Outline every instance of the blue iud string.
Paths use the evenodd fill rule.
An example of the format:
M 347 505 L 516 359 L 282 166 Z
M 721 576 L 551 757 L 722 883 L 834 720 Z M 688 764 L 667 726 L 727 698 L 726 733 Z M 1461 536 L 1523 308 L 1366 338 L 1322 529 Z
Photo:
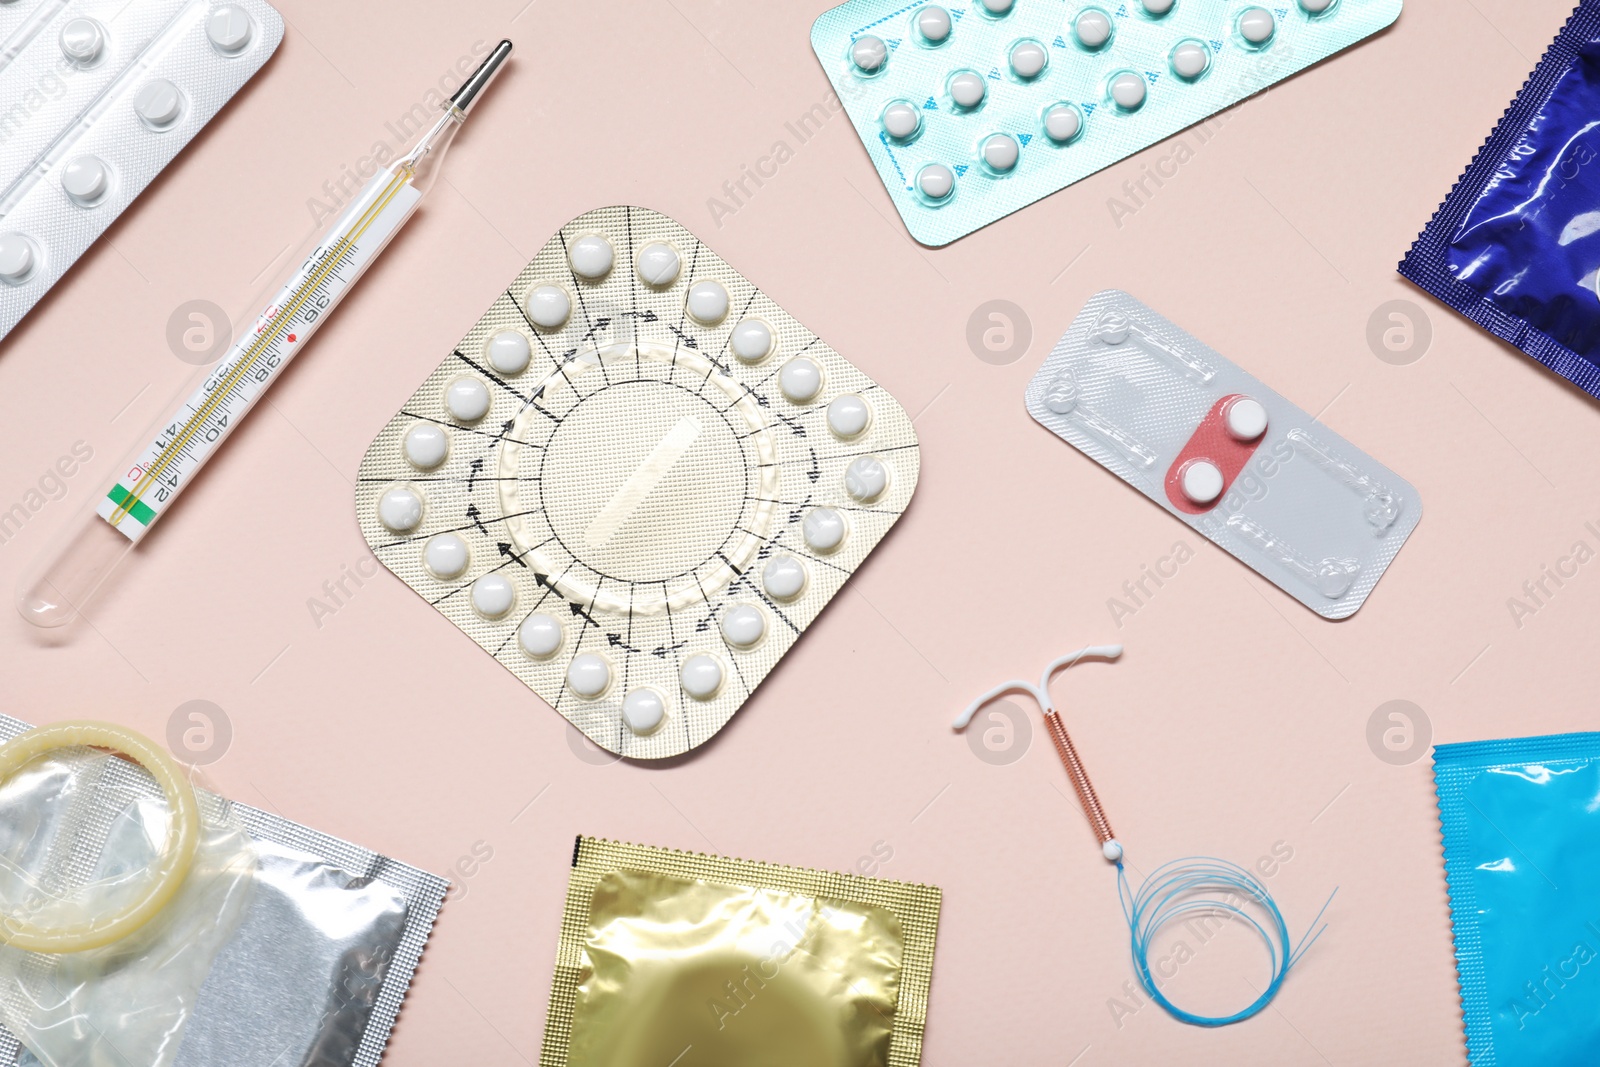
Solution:
M 1043 713 L 1046 726 L 1106 858 L 1116 865 L 1119 898 L 1130 933 L 1130 950 L 1139 981 L 1151 999 L 1176 1020 L 1197 1026 L 1218 1027 L 1236 1023 L 1256 1015 L 1276 997 L 1290 971 L 1328 927 L 1321 920 L 1338 889 L 1334 889 L 1302 937 L 1294 943 L 1279 907 L 1260 878 L 1237 864 L 1209 857 L 1189 857 L 1164 864 L 1145 879 L 1137 892 L 1132 889 L 1126 871 L 1123 846 L 1114 834 L 1089 777 L 1048 691 L 1051 675 L 1086 658 L 1116 660 L 1124 651 L 1120 645 L 1088 647 L 1050 661 L 1036 685 L 1026 680 L 1011 680 L 988 691 L 966 708 L 952 725 L 962 731 L 981 707 L 1007 692 L 1022 691 L 1032 695 Z M 1226 917 L 1244 922 L 1266 946 L 1271 964 L 1271 979 L 1256 999 L 1241 1010 L 1224 1016 L 1201 1015 L 1178 1007 L 1162 992 L 1149 964 L 1152 947 L 1160 931 L 1172 923 L 1197 914 Z M 1266 924 L 1248 909 L 1253 905 L 1266 915 Z

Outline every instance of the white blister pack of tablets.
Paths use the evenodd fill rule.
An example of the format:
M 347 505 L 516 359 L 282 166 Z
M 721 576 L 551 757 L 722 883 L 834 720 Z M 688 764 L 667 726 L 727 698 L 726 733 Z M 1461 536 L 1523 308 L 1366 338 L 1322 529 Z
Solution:
M 278 11 L 260 0 L 12 0 L 0 3 L 0 337 L 5 336 L 271 55 L 282 39 L 283 23 Z
M 1026 403 L 1031 416 L 1315 612 L 1329 619 L 1346 618 L 1358 610 L 1421 518 L 1421 500 L 1410 484 L 1231 362 L 1124 292 L 1109 290 L 1092 297 L 1026 388 Z
M 356 502 L 361 528 L 378 559 L 598 745 L 621 756 L 651 759 L 683 754 L 717 734 L 904 512 L 918 480 L 920 452 L 910 419 L 895 399 L 673 220 L 644 208 L 619 206 L 593 210 L 563 227 L 374 440 L 361 465 Z
M 1181 130 L 1387 27 L 1399 16 L 1403 0 L 1090 0 L 967 0 L 963 3 L 850 0 L 820 15 L 812 29 L 812 45 L 912 236 L 927 246 L 945 245 Z

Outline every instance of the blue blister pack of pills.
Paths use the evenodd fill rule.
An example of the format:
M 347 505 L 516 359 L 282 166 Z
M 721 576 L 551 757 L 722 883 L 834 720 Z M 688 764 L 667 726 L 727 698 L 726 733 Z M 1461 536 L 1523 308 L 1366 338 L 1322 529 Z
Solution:
M 1264 4 L 1227 0 L 979 0 L 942 4 L 896 0 L 851 0 L 820 15 L 812 29 L 812 45 L 913 238 L 928 246 L 945 245 L 1214 114 L 1394 23 L 1403 0 L 1285 0 Z

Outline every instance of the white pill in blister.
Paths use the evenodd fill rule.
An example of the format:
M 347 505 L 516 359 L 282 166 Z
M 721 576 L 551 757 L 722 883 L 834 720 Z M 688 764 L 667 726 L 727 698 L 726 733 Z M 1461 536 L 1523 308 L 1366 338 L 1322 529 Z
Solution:
M 98 59 L 104 50 L 106 38 L 105 31 L 99 22 L 89 17 L 78 17 L 69 20 L 63 27 L 58 39 L 61 50 L 68 61 L 78 66 L 90 66 Z
M 1031 79 L 1037 77 L 1044 69 L 1048 60 L 1048 54 L 1045 48 L 1040 42 L 1033 40 L 1026 40 L 1016 44 L 1012 49 L 1009 57 L 1011 69 L 1021 79 Z
M 419 423 L 412 426 L 406 433 L 403 440 L 403 451 L 408 462 L 421 469 L 432 469 L 441 464 L 447 456 L 449 439 L 446 429 L 434 423 Z
M 490 405 L 490 396 L 486 384 L 476 377 L 462 376 L 451 381 L 445 390 L 444 403 L 447 411 L 460 422 L 471 422 L 481 418 L 487 413 Z
M 952 26 L 951 16 L 945 8 L 935 5 L 929 5 L 922 8 L 916 16 L 916 27 L 921 36 L 930 43 L 935 44 L 941 43 L 949 36 Z
M 714 325 L 722 320 L 727 314 L 729 307 L 729 296 L 727 290 L 719 282 L 707 280 L 695 283 L 690 289 L 686 301 L 686 308 L 690 317 L 703 325 Z
M 1196 78 L 1206 70 L 1209 64 L 1209 52 L 1204 44 L 1195 40 L 1187 40 L 1179 43 L 1173 50 L 1170 56 L 1170 63 L 1175 73 L 1181 78 L 1190 79 Z
M 715 696 L 723 682 L 723 669 L 721 663 L 713 656 L 704 653 L 694 655 L 684 662 L 680 672 L 680 681 L 685 692 L 691 697 L 697 700 L 707 700 Z
M 33 271 L 37 257 L 34 243 L 24 235 L 13 232 L 0 234 L 0 278 L 8 282 L 19 282 L 25 280 Z
M 886 133 L 893 138 L 904 140 L 914 135 L 921 127 L 920 111 L 913 105 L 905 101 L 895 101 L 888 105 L 882 113 L 881 120 Z
M 858 69 L 866 73 L 876 72 L 883 66 L 887 58 L 887 47 L 884 41 L 876 36 L 864 35 L 853 42 L 850 53 L 852 62 Z
M 1156 16 L 1164 15 L 1171 10 L 1174 5 L 1174 0 L 1143 0 L 1142 6 L 1147 13 Z
M 603 693 L 610 686 L 611 674 L 609 663 L 601 656 L 594 653 L 583 653 L 573 658 L 567 669 L 567 683 L 569 688 L 580 697 L 593 698 Z
M 779 382 L 780 390 L 787 399 L 793 403 L 800 404 L 808 402 L 814 398 L 822 387 L 822 374 L 820 366 L 812 359 L 802 356 L 791 359 L 784 364 L 779 374 Z
M 1147 90 L 1144 78 L 1136 73 L 1129 71 L 1118 74 L 1112 81 L 1110 89 L 1113 100 L 1120 107 L 1126 110 L 1135 110 L 1145 102 Z
M 503 617 L 511 608 L 515 599 L 515 590 L 510 580 L 498 572 L 492 572 L 477 579 L 471 586 L 471 603 L 474 610 L 485 617 L 493 619 Z
M 206 23 L 207 35 L 213 46 L 224 55 L 236 55 L 246 47 L 252 37 L 252 25 L 249 17 L 243 8 L 236 4 L 222 4 L 213 10 Z
M 602 236 L 591 234 L 580 237 L 571 245 L 568 258 L 571 268 L 576 275 L 587 280 L 595 280 L 605 277 L 610 271 L 614 262 L 614 250 L 610 241 Z
M 730 346 L 736 358 L 747 363 L 754 363 L 766 358 L 772 352 L 774 343 L 772 331 L 764 321 L 751 318 L 742 320 L 735 326 L 730 339 Z
M 870 408 L 863 398 L 855 394 L 844 394 L 832 401 L 827 408 L 827 420 L 829 428 L 835 435 L 844 438 L 855 437 L 864 431 L 870 419 Z
M 173 83 L 165 79 L 157 78 L 144 85 L 134 97 L 133 106 L 138 117 L 147 125 L 157 130 L 171 126 L 182 112 L 182 95 Z
M 802 530 L 804 539 L 808 547 L 817 552 L 829 552 L 835 549 L 843 542 L 846 531 L 845 520 L 839 512 L 830 508 L 815 508 L 808 512 L 803 519 Z
M 648 734 L 657 728 L 665 718 L 665 704 L 659 693 L 650 688 L 641 688 L 630 691 L 623 700 L 621 710 L 623 719 L 630 731 L 638 735 Z
M 723 614 L 720 625 L 723 636 L 729 644 L 739 648 L 748 648 L 759 642 L 766 633 L 766 621 L 764 613 L 758 607 L 748 604 L 740 604 L 729 609 Z
M 989 14 L 996 15 L 1003 15 L 1009 12 L 1013 8 L 1014 0 L 982 0 L 982 6 Z
M 762 578 L 763 587 L 770 596 L 778 600 L 789 600 L 799 595 L 806 583 L 806 572 L 803 564 L 792 556 L 778 556 L 769 561 L 763 569 Z
M 430 538 L 423 547 L 423 565 L 436 577 L 447 580 L 456 578 L 465 572 L 470 561 L 469 549 L 464 539 L 454 532 L 445 532 Z
M 67 162 L 62 175 L 62 188 L 70 199 L 81 206 L 87 206 L 99 201 L 109 187 L 109 169 L 101 158 L 90 154 L 75 157 Z
M 1221 470 L 1213 463 L 1204 459 L 1192 461 L 1185 466 L 1181 474 L 1181 489 L 1184 496 L 1193 503 L 1200 505 L 1210 504 L 1216 500 L 1222 492 L 1224 479 Z
M 883 494 L 888 485 L 888 469 L 882 461 L 872 456 L 864 456 L 854 459 L 848 466 L 845 473 L 845 488 L 851 497 L 863 503 L 871 502 Z
M 1230 404 L 1226 413 L 1226 424 L 1229 434 L 1239 441 L 1251 441 L 1261 436 L 1267 428 L 1268 418 L 1265 407 L 1256 399 L 1249 397 L 1240 397 Z
M 421 522 L 424 504 L 423 496 L 417 491 L 407 486 L 395 486 L 385 491 L 380 497 L 377 504 L 377 515 L 380 522 L 389 529 L 397 533 L 406 533 L 416 528 Z
M 917 174 L 917 184 L 923 194 L 933 200 L 942 200 L 950 195 L 954 184 L 954 174 L 947 166 L 935 163 L 923 167 Z
M 527 296 L 526 308 L 529 319 L 537 326 L 546 329 L 555 329 L 563 325 L 570 315 L 570 298 L 564 289 L 553 285 L 542 285 L 531 290 Z
M 1275 31 L 1275 19 L 1271 12 L 1262 7 L 1253 7 L 1246 10 L 1240 15 L 1238 23 L 1239 31 L 1247 42 L 1258 45 L 1264 43 L 1272 37 Z
M 1016 139 L 1005 133 L 996 133 L 985 139 L 982 144 L 982 153 L 985 163 L 994 170 L 1000 172 L 1008 172 L 1015 167 L 1019 159 L 1020 149 Z
M 981 76 L 971 71 L 961 71 L 952 76 L 947 84 L 948 90 L 953 100 L 958 106 L 969 109 L 977 107 L 984 99 L 986 92 L 986 84 Z
M 563 640 L 563 626 L 559 619 L 545 613 L 534 613 L 527 617 L 520 626 L 518 632 L 518 642 L 523 651 L 530 656 L 541 659 L 551 657 L 560 647 Z
M 1049 108 L 1045 115 L 1045 128 L 1047 135 L 1051 140 L 1061 143 L 1069 141 L 1076 137 L 1082 128 L 1082 120 L 1078 109 L 1072 105 L 1064 103 L 1058 103 Z
M 1311 14 L 1319 14 L 1329 9 L 1335 0 L 1299 0 L 1301 8 Z
M 676 249 L 664 242 L 652 242 L 638 252 L 636 266 L 639 276 L 648 286 L 665 287 L 676 281 L 681 269 L 681 259 Z
M 491 336 L 486 346 L 486 358 L 491 367 L 501 374 L 515 375 L 526 369 L 531 360 L 531 347 L 527 337 L 520 330 L 501 330 Z
M 1110 40 L 1112 33 L 1112 23 L 1106 13 L 1096 8 L 1088 8 L 1079 13 L 1074 22 L 1074 34 L 1079 43 L 1089 49 L 1098 49 Z

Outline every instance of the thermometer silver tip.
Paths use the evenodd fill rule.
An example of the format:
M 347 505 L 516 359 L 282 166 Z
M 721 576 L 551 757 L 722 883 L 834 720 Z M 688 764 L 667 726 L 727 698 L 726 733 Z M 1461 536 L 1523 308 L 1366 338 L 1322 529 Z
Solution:
M 494 48 L 480 65 L 466 80 L 450 99 L 451 108 L 463 116 L 468 113 L 482 92 L 494 79 L 506 60 L 513 52 L 513 43 L 508 39 L 504 39 Z

